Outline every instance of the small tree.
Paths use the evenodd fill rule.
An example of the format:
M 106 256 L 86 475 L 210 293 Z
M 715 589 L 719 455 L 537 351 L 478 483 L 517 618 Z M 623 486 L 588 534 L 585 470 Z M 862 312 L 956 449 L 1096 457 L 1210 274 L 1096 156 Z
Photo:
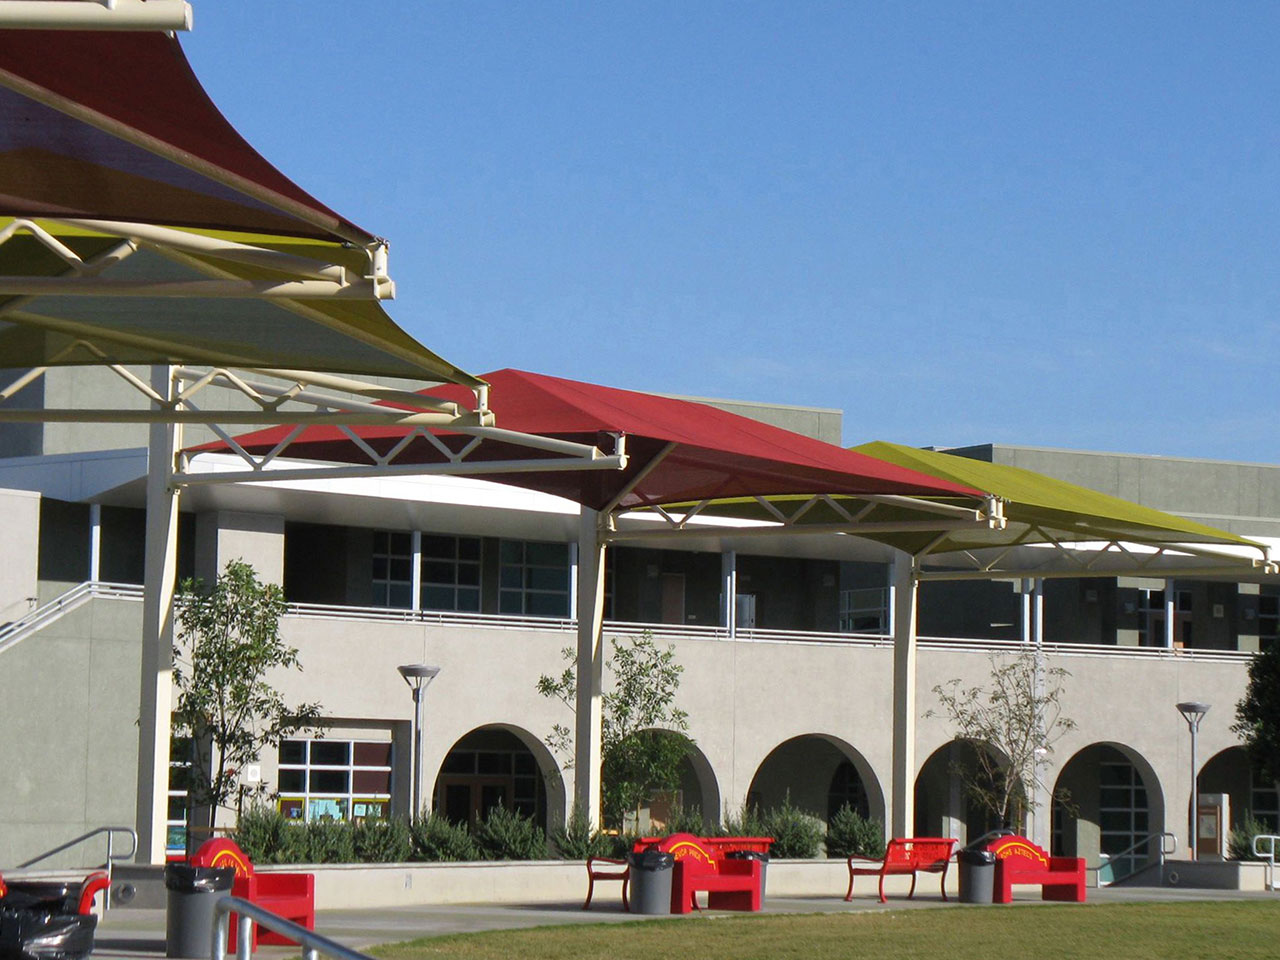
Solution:
M 202 581 L 184 580 L 178 605 L 173 677 L 178 693 L 174 719 L 175 734 L 190 738 L 192 756 L 185 775 L 190 801 L 209 808 L 209 826 L 213 826 L 217 809 L 235 796 L 240 768 L 257 760 L 264 748 L 276 746 L 287 736 L 314 725 L 321 713 L 318 703 L 288 705 L 268 680 L 268 672 L 280 668 L 301 669 L 296 649 L 284 644 L 279 635 L 279 620 L 287 608 L 279 585 L 260 583 L 251 565 L 231 560 L 210 590 Z
M 612 657 L 605 664 L 613 679 L 613 688 L 602 696 L 602 814 L 606 823 L 620 825 L 627 812 L 636 811 L 657 792 L 675 789 L 679 785 L 681 764 L 689 749 L 687 714 L 675 705 L 682 668 L 675 660 L 673 645 L 660 650 L 647 632 L 636 639 L 611 638 Z M 572 710 L 576 707 L 576 652 L 568 647 L 561 652 L 568 665 L 559 676 L 541 675 L 536 686 L 541 695 L 558 699 Z M 567 769 L 573 766 L 574 730 L 557 723 L 548 739 L 550 746 L 564 757 Z
M 1245 695 L 1236 706 L 1236 722 L 1231 728 L 1241 739 L 1251 760 L 1265 781 L 1280 781 L 1280 644 L 1274 643 L 1252 660 L 1249 667 L 1249 681 Z
M 930 710 L 925 716 L 942 716 L 954 726 L 956 739 L 973 746 L 972 769 L 961 770 L 972 801 L 996 816 L 1002 824 L 1010 825 L 1026 791 L 1046 788 L 1041 776 L 1042 762 L 1053 750 L 1053 744 L 1077 725 L 1062 714 L 1063 681 L 1071 675 L 1063 668 L 1043 666 L 1034 653 L 1022 653 L 1006 660 L 992 655 L 989 686 L 962 688 L 958 678 L 932 688 L 940 703 L 940 711 Z

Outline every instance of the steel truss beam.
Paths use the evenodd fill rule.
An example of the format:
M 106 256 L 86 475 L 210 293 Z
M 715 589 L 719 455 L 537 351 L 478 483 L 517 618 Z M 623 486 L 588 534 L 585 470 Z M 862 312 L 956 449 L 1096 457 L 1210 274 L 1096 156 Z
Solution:
M 0 5 L 0 28 L 9 29 L 124 30 L 131 31 L 187 31 L 192 29 L 192 10 L 187 0 L 80 0 L 76 2 L 49 2 L 45 0 L 4 0 Z

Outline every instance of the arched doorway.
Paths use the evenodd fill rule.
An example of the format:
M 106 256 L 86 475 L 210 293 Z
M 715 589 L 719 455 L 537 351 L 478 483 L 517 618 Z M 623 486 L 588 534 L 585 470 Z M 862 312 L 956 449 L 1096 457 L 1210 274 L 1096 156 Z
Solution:
M 1104 867 L 1102 879 L 1120 880 L 1146 864 L 1159 841 L 1158 834 L 1165 829 L 1165 806 L 1160 784 L 1151 765 L 1134 749 L 1119 743 L 1095 743 L 1075 753 L 1060 771 L 1054 790 L 1051 848 L 1056 855 L 1076 856 Z
M 953 739 L 935 750 L 921 767 L 916 779 L 913 828 L 916 836 L 955 837 L 963 845 L 992 830 L 1008 826 L 1021 830 L 1025 821 L 1026 803 L 1025 792 L 1020 785 L 1015 786 L 1006 824 L 996 806 L 999 802 L 998 789 L 986 772 L 992 765 L 1003 766 L 1004 756 L 989 745 Z
M 811 734 L 792 738 L 775 747 L 759 765 L 746 797 L 748 805 L 761 811 L 780 806 L 789 799 L 791 804 L 826 821 L 846 802 L 863 816 L 883 821 L 885 812 L 883 791 L 869 764 L 861 754 L 843 739 L 824 734 Z
M 683 828 L 700 830 L 717 822 L 721 803 L 718 780 L 707 758 L 695 742 L 682 737 L 686 753 L 681 759 L 677 786 L 672 790 L 659 792 L 646 800 L 640 808 L 624 817 L 623 831 L 645 834 L 665 830 L 676 822 Z M 681 736 L 670 731 L 656 731 L 671 736 Z
M 1254 769 L 1244 747 L 1235 746 L 1221 751 L 1209 759 L 1200 769 L 1197 784 L 1202 801 L 1206 795 L 1221 794 L 1228 798 L 1229 814 L 1229 829 L 1244 827 L 1246 821 L 1252 819 L 1259 822 L 1270 833 L 1280 826 L 1280 805 L 1275 784 L 1264 780 Z M 1203 844 L 1199 855 L 1205 856 Z M 1230 851 L 1222 851 L 1224 857 Z
M 531 818 L 545 831 L 549 824 L 562 823 L 565 814 L 563 785 L 554 758 L 544 744 L 526 730 L 511 725 L 495 724 L 476 728 L 459 739 L 449 751 L 440 767 L 433 792 L 433 809 L 457 823 L 474 824 L 496 805 Z

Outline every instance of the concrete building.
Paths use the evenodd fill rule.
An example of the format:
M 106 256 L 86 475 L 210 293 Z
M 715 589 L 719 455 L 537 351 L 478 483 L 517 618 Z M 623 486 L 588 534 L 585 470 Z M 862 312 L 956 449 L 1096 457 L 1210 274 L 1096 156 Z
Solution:
M 536 678 L 563 669 L 562 648 L 572 646 L 578 507 L 557 498 L 476 480 L 399 477 L 375 480 L 291 481 L 190 489 L 179 526 L 179 575 L 212 579 L 231 558 L 248 560 L 265 580 L 281 582 L 292 607 L 282 627 L 305 669 L 278 677 L 287 699 L 321 701 L 326 715 L 324 739 L 297 738 L 243 773 L 246 790 L 266 785 L 288 816 L 361 817 L 409 810 L 412 701 L 395 667 L 421 661 L 441 666 L 427 697 L 423 765 L 430 804 L 461 820 L 499 803 L 554 825 L 563 819 L 574 795 L 573 771 L 545 745 L 554 723 L 573 723 L 563 705 L 537 695 Z M 807 536 L 740 540 L 707 527 L 701 536 L 610 549 L 606 593 L 606 635 L 650 633 L 673 646 L 684 669 L 680 694 L 695 745 L 676 801 L 705 812 L 790 801 L 824 818 L 845 802 L 886 821 L 892 792 L 892 550 L 851 537 Z M 102 434 L 23 426 L 18 455 L 0 459 L 0 700 L 6 707 L 0 761 L 11 780 L 0 814 L 0 862 L 16 862 L 97 825 L 135 822 L 141 661 L 145 448 L 124 429 Z M 1167 830 L 1185 847 L 1190 777 L 1189 737 L 1174 704 L 1196 698 L 1214 706 L 1200 730 L 1199 790 L 1229 795 L 1232 815 L 1280 816 L 1275 787 L 1255 780 L 1230 728 L 1251 654 L 1280 634 L 1280 588 L 1263 583 L 1128 579 L 1058 579 L 1043 583 L 1042 648 L 1050 664 L 1069 670 L 1064 708 L 1078 724 L 1047 759 L 1048 781 L 1071 794 L 1034 828 L 1055 850 L 1097 862 Z M 952 769 L 960 748 L 934 708 L 933 688 L 952 679 L 980 685 L 996 657 L 1026 648 L 1037 594 L 1010 583 L 924 583 L 920 592 L 914 831 L 923 835 L 974 836 L 987 827 Z M 991 446 L 958 449 L 962 455 L 1022 466 L 1255 537 L 1280 532 L 1280 467 Z M 839 412 L 725 404 L 829 440 L 840 437 Z M 736 574 L 735 626 L 728 626 L 722 595 L 726 569 Z M 176 842 L 184 800 L 175 792 L 170 814 Z M 1167 631 L 1166 590 L 1177 622 Z

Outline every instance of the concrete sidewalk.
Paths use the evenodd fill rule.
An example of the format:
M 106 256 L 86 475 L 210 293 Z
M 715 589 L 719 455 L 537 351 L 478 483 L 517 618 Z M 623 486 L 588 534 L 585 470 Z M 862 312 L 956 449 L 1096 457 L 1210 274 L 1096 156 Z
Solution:
M 619 905 L 603 899 L 584 913 L 580 903 L 519 905 L 449 905 L 356 910 L 330 910 L 317 913 L 316 931 L 352 949 L 365 950 L 373 946 L 431 936 L 565 924 L 642 922 L 662 918 L 623 913 Z M 118 909 L 108 914 L 99 927 L 94 956 L 151 960 L 165 955 L 165 912 L 153 909 Z M 847 904 L 840 897 L 808 898 L 775 897 L 767 899 L 765 914 L 843 913 L 910 909 L 969 908 L 953 900 L 944 903 L 938 896 L 921 895 L 915 900 L 896 898 L 883 905 L 873 896 L 859 897 Z M 1239 900 L 1279 900 L 1280 896 L 1271 893 L 1179 888 L 1105 888 L 1088 890 L 1089 903 L 1218 901 Z M 255 955 L 267 959 L 299 956 L 299 947 L 265 947 Z M 1013 905 L 1031 907 L 1042 902 L 1026 896 Z

